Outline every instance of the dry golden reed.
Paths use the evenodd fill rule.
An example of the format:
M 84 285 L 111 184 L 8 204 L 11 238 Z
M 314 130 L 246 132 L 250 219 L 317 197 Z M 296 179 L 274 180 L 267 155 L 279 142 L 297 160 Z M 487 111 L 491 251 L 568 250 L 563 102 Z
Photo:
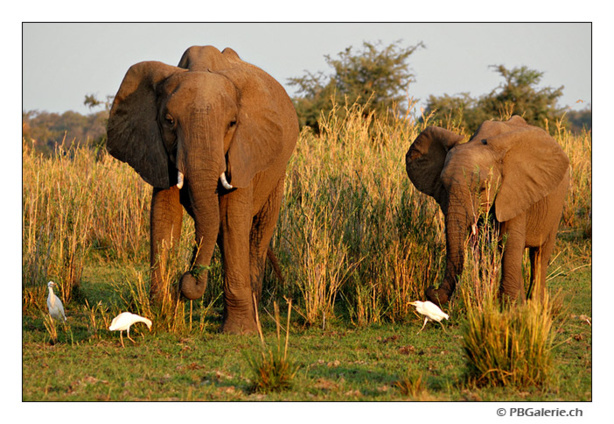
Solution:
M 319 135 L 303 129 L 287 171 L 285 197 L 272 246 L 285 275 L 286 286 L 271 289 L 278 281 L 268 272 L 264 289 L 294 299 L 296 310 L 307 324 L 318 325 L 343 317 L 358 326 L 385 320 L 397 322 L 414 318 L 408 301 L 423 299 L 426 286 L 441 281 L 445 267 L 445 229 L 442 214 L 434 200 L 414 189 L 405 172 L 405 153 L 417 135 L 428 125 L 439 125 L 426 116 L 426 123 L 415 123 L 411 117 L 376 118 L 357 105 L 336 105 L 345 108 L 345 113 L 322 116 Z M 124 269 L 132 267 L 140 273 L 124 273 L 117 285 L 134 288 L 129 300 L 146 312 L 149 258 L 149 215 L 151 188 L 128 166 L 105 153 L 78 146 L 58 151 L 51 157 L 42 157 L 23 143 L 23 306 L 45 310 L 45 283 L 52 279 L 59 285 L 59 294 L 65 304 L 70 302 L 81 281 L 84 268 L 92 264 Z M 572 183 L 560 233 L 591 237 L 591 133 L 574 135 L 561 128 L 555 136 L 571 159 Z M 197 304 L 184 304 L 171 297 L 164 313 L 177 317 L 160 328 L 193 327 L 192 315 L 220 301 L 222 270 L 216 248 L 205 297 Z M 193 222 L 185 215 L 179 250 L 167 271 L 169 291 L 175 289 L 179 276 L 186 271 L 193 246 Z M 203 328 L 201 316 L 196 318 Z

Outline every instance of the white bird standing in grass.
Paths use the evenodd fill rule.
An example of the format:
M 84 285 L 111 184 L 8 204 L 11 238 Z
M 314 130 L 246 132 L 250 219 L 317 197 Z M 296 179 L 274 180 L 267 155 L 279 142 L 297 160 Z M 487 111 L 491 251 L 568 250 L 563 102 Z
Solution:
M 129 335 L 129 329 L 134 323 L 141 322 L 145 323 L 151 332 L 152 321 L 148 319 L 138 315 L 127 312 L 123 312 L 113 319 L 111 324 L 109 328 L 110 331 L 120 331 L 120 340 L 123 347 L 124 347 L 122 333 L 124 330 L 127 332 L 127 336 L 134 344 L 135 342 Z
M 63 305 L 59 297 L 54 294 L 53 288 L 57 284 L 50 280 L 47 285 L 49 293 L 47 300 L 47 304 L 50 316 L 55 319 L 59 321 L 66 322 L 66 319 L 64 311 Z
M 419 334 L 425 326 L 428 320 L 436 321 L 440 323 L 445 332 L 445 328 L 441 322 L 444 318 L 449 320 L 449 315 L 443 312 L 438 306 L 433 303 L 429 301 L 421 302 L 423 301 L 415 301 L 409 303 L 416 307 L 416 311 L 421 314 L 426 316 L 422 327 L 417 334 Z

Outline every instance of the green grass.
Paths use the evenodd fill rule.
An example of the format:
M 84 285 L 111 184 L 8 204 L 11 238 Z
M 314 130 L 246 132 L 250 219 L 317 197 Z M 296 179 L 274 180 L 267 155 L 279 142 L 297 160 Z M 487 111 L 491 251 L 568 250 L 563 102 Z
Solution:
M 416 336 L 423 319 L 415 316 L 402 323 L 387 323 L 356 327 L 339 318 L 324 328 L 305 326 L 298 317 L 291 320 L 288 354 L 299 367 L 290 388 L 277 392 L 253 392 L 253 370 L 245 355 L 257 356 L 262 352 L 259 336 L 229 336 L 217 332 L 221 319 L 220 308 L 209 309 L 203 330 L 194 325 L 192 330 L 173 333 L 159 328 L 150 333 L 145 326 L 135 325 L 131 333 L 137 344 L 125 340 L 126 348 L 121 347 L 118 334 L 104 330 L 104 320 L 100 311 L 95 311 L 98 327 L 93 330 L 89 312 L 77 303 L 67 304 L 68 329 L 58 326 L 58 343 L 50 344 L 42 313 L 26 313 L 23 322 L 23 400 L 79 401 L 100 400 L 211 400 L 380 401 L 421 400 L 456 401 L 461 400 L 480 401 L 591 401 L 592 328 L 582 315 L 590 317 L 590 269 L 584 268 L 548 283 L 554 288 L 560 287 L 567 296 L 568 313 L 565 324 L 557 329 L 553 351 L 553 374 L 548 384 L 542 387 L 529 386 L 524 388 L 480 387 L 466 380 L 467 367 L 462 347 L 462 316 L 452 316 L 444 332 L 441 326 L 430 323 Z M 112 291 L 111 283 L 83 281 L 82 290 L 85 297 L 95 299 Z M 266 312 L 261 310 L 264 339 L 273 346 L 276 342 L 276 325 Z M 399 383 L 421 375 L 420 390 L 411 393 Z M 122 276 L 121 270 L 115 270 L 116 276 Z M 114 273 L 108 270 L 107 277 Z
M 150 189 L 129 166 L 79 147 L 46 159 L 24 147 L 23 159 L 22 300 L 23 400 L 288 400 L 551 400 L 584 401 L 592 399 L 591 254 L 591 134 L 574 135 L 561 131 L 556 137 L 571 158 L 572 182 L 548 279 L 549 290 L 562 292 L 561 325 L 553 325 L 552 372 L 546 384 L 515 387 L 482 387 L 467 378 L 468 367 L 463 348 L 463 329 L 468 315 L 460 295 L 445 309 L 451 316 L 445 330 L 432 322 L 417 336 L 422 321 L 408 302 L 423 299 L 425 287 L 442 279 L 445 268 L 445 238 L 443 218 L 435 201 L 417 192 L 406 177 L 403 158 L 410 144 L 423 127 L 410 121 L 380 122 L 353 109 L 343 120 L 324 118 L 322 135 L 303 132 L 288 168 L 285 199 L 272 245 L 286 278 L 282 286 L 270 270 L 266 271 L 260 313 L 266 345 L 276 351 L 277 328 L 273 319 L 275 302 L 285 311 L 285 299 L 293 299 L 288 346 L 283 355 L 299 368 L 279 391 L 255 391 L 255 359 L 265 352 L 258 336 L 230 336 L 218 333 L 222 310 L 221 291 L 222 267 L 216 250 L 209 273 L 209 284 L 202 300 L 166 304 L 163 310 L 152 308 L 147 301 L 149 212 Z M 154 320 L 152 332 L 137 323 L 130 332 L 137 344 L 125 339 L 126 349 L 120 346 L 119 334 L 106 330 L 113 316 L 126 309 Z M 169 265 L 169 282 L 173 285 L 188 266 L 193 240 L 193 224 L 186 214 L 178 252 Z M 46 324 L 46 282 L 54 279 L 66 310 L 68 326 Z M 466 266 L 461 282 L 485 284 L 496 275 L 496 262 Z

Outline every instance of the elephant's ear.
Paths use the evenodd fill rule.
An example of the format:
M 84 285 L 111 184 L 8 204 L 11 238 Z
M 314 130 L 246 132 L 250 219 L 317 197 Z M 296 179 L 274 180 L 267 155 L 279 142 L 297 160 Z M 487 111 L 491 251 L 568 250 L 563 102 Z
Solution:
M 433 197 L 441 206 L 445 196 L 440 177 L 448 151 L 462 141 L 464 137 L 451 131 L 438 127 L 430 126 L 420 133 L 410 147 L 406 155 L 406 170 L 410 179 L 417 189 L 422 192 Z
M 166 188 L 171 185 L 171 177 L 169 171 L 169 161 L 157 123 L 156 87 L 173 73 L 184 70 L 159 62 L 149 61 L 135 64 L 127 72 L 116 95 L 111 109 L 107 126 L 107 148 L 110 154 L 120 160 L 128 163 L 138 172 L 145 181 L 155 187 Z
M 178 65 L 181 68 L 189 69 L 191 71 L 210 71 L 214 72 L 228 68 L 232 66 L 226 53 L 226 48 L 223 53 L 213 46 L 191 46 L 183 54 Z
M 250 65 L 243 68 L 238 67 L 221 72 L 235 84 L 239 93 L 239 112 L 236 129 L 227 152 L 227 172 L 230 185 L 239 188 L 248 186 L 255 175 L 271 166 L 275 162 L 279 162 L 281 157 L 289 156 L 288 146 L 292 143 L 284 142 L 294 135 L 294 143 L 298 132 L 296 113 L 291 101 L 283 88 L 270 76 L 258 68 Z
M 539 128 L 527 125 L 523 128 L 496 136 L 485 140 L 502 160 L 502 179 L 501 186 L 495 199 L 495 207 L 497 220 L 501 222 L 507 221 L 525 211 L 531 206 L 545 197 L 559 185 L 568 169 L 569 165 L 569 159 L 557 142 L 545 131 Z

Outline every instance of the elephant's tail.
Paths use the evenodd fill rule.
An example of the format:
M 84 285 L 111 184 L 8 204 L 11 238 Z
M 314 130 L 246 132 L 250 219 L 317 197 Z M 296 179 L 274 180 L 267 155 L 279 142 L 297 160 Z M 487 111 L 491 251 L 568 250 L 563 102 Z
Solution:
M 273 268 L 273 270 L 276 276 L 279 280 L 283 287 L 284 285 L 285 287 L 285 281 L 282 274 L 281 268 L 277 259 L 273 251 L 270 246 L 267 250 L 267 256 Z

